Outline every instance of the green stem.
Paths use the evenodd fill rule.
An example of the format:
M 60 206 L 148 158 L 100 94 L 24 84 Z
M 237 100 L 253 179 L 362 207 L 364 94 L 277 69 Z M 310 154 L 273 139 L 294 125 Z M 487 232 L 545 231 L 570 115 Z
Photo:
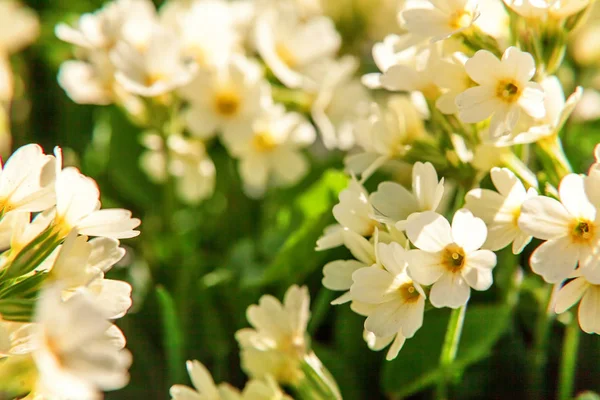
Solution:
M 315 354 L 311 352 L 310 354 L 305 355 L 301 363 L 301 367 L 304 377 L 299 384 L 296 385 L 295 389 L 301 400 L 342 400 L 339 388 L 333 377 L 321 362 Z
M 562 356 L 560 367 L 559 388 L 559 400 L 568 400 L 572 399 L 575 381 L 576 369 L 579 341 L 579 334 L 580 330 L 578 324 L 578 319 L 573 314 L 570 323 L 567 325 L 563 341 Z
M 440 357 L 440 365 L 442 372 L 441 377 L 438 382 L 437 388 L 436 399 L 441 400 L 448 399 L 448 388 L 451 378 L 451 367 L 456 357 L 461 336 L 466 312 L 466 305 L 452 311 L 448 324 Z
M 552 306 L 554 302 L 554 298 L 557 292 L 557 287 L 548 286 L 547 292 L 545 296 L 540 309 L 538 318 L 536 322 L 534 334 L 534 346 L 531 355 L 531 363 L 532 367 L 531 372 L 530 391 L 532 400 L 540 399 L 544 398 L 543 394 L 544 388 L 544 377 L 548 355 L 548 350 L 550 329 L 553 318 Z

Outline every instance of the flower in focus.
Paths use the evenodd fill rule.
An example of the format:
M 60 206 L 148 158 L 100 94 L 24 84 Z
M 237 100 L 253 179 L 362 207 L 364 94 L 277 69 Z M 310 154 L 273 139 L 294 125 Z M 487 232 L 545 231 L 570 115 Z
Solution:
M 261 197 L 269 186 L 286 187 L 297 183 L 309 171 L 309 163 L 301 150 L 314 142 L 316 135 L 314 128 L 301 114 L 285 111 L 284 107 L 274 106 L 265 111 L 253 121 L 250 132 L 240 135 L 236 133 L 228 132 L 224 134 L 224 140 L 232 156 L 239 159 L 239 169 L 244 185 L 245 192 L 252 197 Z
M 559 195 L 560 201 L 544 196 L 537 196 L 527 200 L 523 203 L 518 223 L 521 230 L 532 236 L 546 241 L 535 250 L 531 256 L 530 262 L 532 270 L 543 277 L 547 282 L 558 283 L 568 278 L 576 267 L 578 263 L 582 271 L 596 267 L 595 256 L 598 246 L 599 225 L 597 211 L 586 195 L 584 177 L 576 174 L 571 174 L 563 178 L 559 187 Z
M 247 374 L 254 378 L 262 378 L 268 375 L 273 376 L 278 382 L 292 385 L 298 382 L 303 376 L 300 365 L 308 351 L 308 345 L 305 337 L 306 329 L 310 314 L 309 309 L 309 296 L 307 288 L 294 285 L 287 290 L 284 299 L 283 304 L 273 297 L 269 295 L 262 296 L 258 305 L 253 305 L 248 308 L 247 313 L 248 322 L 254 327 L 239 330 L 236 334 L 241 350 L 242 367 Z
M 377 243 L 378 257 L 383 268 L 368 267 L 359 269 L 352 275 L 353 283 L 351 289 L 351 294 L 356 300 L 373 306 L 365 322 L 365 329 L 380 338 L 385 338 L 399 332 L 404 338 L 410 338 L 422 326 L 425 301 L 426 296 L 420 285 L 412 280 L 407 271 L 406 251 L 397 243 Z
M 371 194 L 370 200 L 377 215 L 394 224 L 398 230 L 404 230 L 406 226 L 406 222 L 410 215 L 420 212 L 431 211 L 436 211 L 442 199 L 444 192 L 444 178 L 438 180 L 437 172 L 431 163 L 422 163 L 418 162 L 414 164 L 412 174 L 412 192 L 408 190 L 398 183 L 390 182 L 384 182 L 379 185 L 377 191 Z
M 436 307 L 446 307 L 457 308 L 465 304 L 469 300 L 471 288 L 481 291 L 489 289 L 493 282 L 492 271 L 496 264 L 496 256 L 491 250 L 479 250 L 486 240 L 487 230 L 485 223 L 465 209 L 461 209 L 454 214 L 451 226 L 444 217 L 431 211 L 424 212 L 409 218 L 407 225 L 407 235 L 410 240 L 418 249 L 408 251 L 409 273 L 418 283 L 425 285 L 433 285 L 429 295 L 430 302 Z
M 481 50 L 465 63 L 465 68 L 470 78 L 479 85 L 468 89 L 456 97 L 456 103 L 459 109 L 459 117 L 463 122 L 472 123 L 483 121 L 492 116 L 490 123 L 490 134 L 494 137 L 499 137 L 511 133 L 516 125 L 522 110 L 533 118 L 543 118 L 545 114 L 543 89 L 538 83 L 530 82 L 536 72 L 535 63 L 531 55 L 511 46 L 504 54 L 500 61 L 489 51 Z
M 48 398 L 99 399 L 101 390 L 116 390 L 126 385 L 129 379 L 127 370 L 131 362 L 130 352 L 123 350 L 124 340 L 114 340 L 114 327 L 95 306 L 85 293 L 78 293 L 64 302 L 60 297 L 60 287 L 53 286 L 43 292 L 36 311 L 35 321 L 37 328 L 32 339 L 35 347 L 32 355 L 39 373 L 39 378 L 35 391 L 37 395 Z
M 512 250 L 514 254 L 520 253 L 533 237 L 522 231 L 518 224 L 522 205 L 526 200 L 537 196 L 537 191 L 533 188 L 527 190 L 518 178 L 509 170 L 505 168 L 492 168 L 490 175 L 497 192 L 486 189 L 474 189 L 467 193 L 465 199 L 466 203 L 465 207 L 486 223 L 488 230 L 487 240 L 482 247 L 495 251 L 499 250 L 512 243 Z

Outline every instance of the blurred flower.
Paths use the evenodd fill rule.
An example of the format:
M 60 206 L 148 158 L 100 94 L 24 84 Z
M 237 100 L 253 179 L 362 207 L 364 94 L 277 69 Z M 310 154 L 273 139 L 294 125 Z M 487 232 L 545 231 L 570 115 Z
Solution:
M 269 186 L 286 187 L 297 183 L 309 171 L 309 162 L 300 151 L 314 142 L 316 135 L 314 128 L 301 114 L 286 112 L 282 106 L 273 106 L 261 113 L 252 123 L 250 132 L 243 134 L 228 131 L 224 135 L 224 140 L 232 156 L 239 159 L 239 170 L 244 186 L 245 192 L 252 197 L 261 197 Z
M 458 308 L 464 305 L 469 300 L 471 288 L 481 291 L 489 289 L 493 282 L 492 271 L 496 264 L 496 256 L 491 250 L 479 250 L 486 240 L 487 230 L 485 223 L 466 209 L 462 209 L 453 214 L 452 227 L 444 217 L 431 211 L 424 212 L 409 218 L 407 225 L 407 235 L 411 242 L 416 246 L 418 250 L 411 250 L 407 253 L 409 264 L 409 274 L 419 283 L 425 285 L 432 285 L 429 298 L 434 307 L 445 307 Z
M 482 247 L 496 251 L 506 247 L 512 242 L 512 250 L 514 254 L 519 254 L 530 241 L 532 237 L 521 230 L 518 223 L 522 205 L 526 200 L 537 196 L 537 192 L 533 187 L 527 191 L 519 179 L 509 170 L 505 168 L 492 168 L 490 175 L 497 192 L 486 189 L 474 189 L 468 192 L 465 198 L 466 203 L 465 207 L 487 224 L 488 230 L 487 240 Z
M 48 398 L 63 398 L 96 399 L 101 398 L 101 390 L 113 390 L 121 388 L 126 385 L 129 379 L 127 370 L 131 363 L 131 354 L 122 348 L 125 342 L 114 341 L 113 325 L 107 321 L 104 315 L 84 293 L 78 293 L 65 301 L 60 300 L 60 286 L 46 288 L 39 301 L 35 316 L 36 328 L 32 338 L 35 348 L 32 354 L 39 373 L 39 378 L 35 391 L 37 395 Z
M 504 0 L 505 4 L 521 16 L 528 18 L 544 18 L 549 17 L 557 19 L 562 19 L 577 13 L 582 10 L 590 4 L 590 0 L 557 0 L 553 1 L 541 0 Z
M 242 367 L 247 374 L 254 378 L 263 378 L 268 375 L 273 376 L 279 383 L 295 385 L 304 376 L 300 368 L 300 364 L 309 350 L 305 337 L 307 324 L 310 316 L 309 307 L 309 296 L 307 288 L 294 285 L 286 292 L 282 305 L 276 298 L 269 295 L 262 296 L 258 305 L 251 305 L 246 312 L 249 323 L 255 328 L 245 328 L 240 330 L 235 334 L 241 348 Z
M 469 77 L 479 85 L 468 89 L 456 97 L 456 103 L 459 109 L 459 117 L 463 122 L 472 123 L 483 121 L 492 115 L 490 123 L 490 135 L 495 138 L 511 133 L 517 123 L 521 109 L 534 118 L 543 118 L 546 112 L 544 108 L 544 90 L 539 84 L 530 81 L 535 73 L 535 63 L 531 55 L 521 51 L 514 47 L 509 47 L 499 61 L 492 53 L 485 50 L 480 50 L 470 59 L 466 62 L 465 67 Z

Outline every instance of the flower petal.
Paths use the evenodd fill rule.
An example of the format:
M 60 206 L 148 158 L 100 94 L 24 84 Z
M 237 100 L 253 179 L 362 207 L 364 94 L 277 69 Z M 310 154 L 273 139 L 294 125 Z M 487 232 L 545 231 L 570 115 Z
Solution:
M 439 253 L 431 253 L 420 250 L 411 250 L 407 252 L 407 256 L 409 263 L 408 269 L 411 277 L 416 281 L 424 285 L 430 285 L 437 281 L 444 274 L 445 270 L 440 261 L 440 257 Z
M 569 238 L 560 238 L 550 240 L 542 244 L 532 253 L 530 261 L 532 270 L 537 274 L 542 276 L 546 282 L 553 283 L 558 283 L 568 278 L 575 268 L 578 262 L 579 248 L 573 244 Z
M 593 333 L 600 334 L 600 318 L 597 317 L 600 315 L 600 287 L 594 285 L 588 288 L 581 301 L 578 312 L 579 322 L 582 329 L 587 333 Z
M 564 236 L 568 234 L 569 224 L 571 223 L 572 217 L 561 203 L 554 199 L 543 196 L 537 196 L 527 200 L 523 203 L 518 221 L 519 228 L 526 233 L 540 239 L 548 240 Z
M 429 252 L 438 252 L 453 242 L 452 233 L 452 229 L 449 223 L 443 216 L 432 211 L 427 211 L 422 213 L 416 214 L 409 217 L 407 223 L 406 232 L 408 237 L 413 244 L 420 249 Z
M 580 300 L 588 288 L 590 284 L 583 278 L 577 278 L 568 283 L 561 288 L 557 294 L 555 306 L 555 311 L 557 314 L 561 314 L 569 309 Z
M 446 273 L 432 286 L 429 298 L 433 306 L 439 308 L 443 307 L 458 308 L 466 304 L 470 296 L 470 288 L 462 276 L 458 274 Z
M 457 211 L 454 215 L 452 223 L 452 235 L 454 242 L 463 248 L 468 253 L 479 249 L 485 241 L 487 236 L 487 228 L 482 219 L 476 217 L 468 210 L 463 208 Z

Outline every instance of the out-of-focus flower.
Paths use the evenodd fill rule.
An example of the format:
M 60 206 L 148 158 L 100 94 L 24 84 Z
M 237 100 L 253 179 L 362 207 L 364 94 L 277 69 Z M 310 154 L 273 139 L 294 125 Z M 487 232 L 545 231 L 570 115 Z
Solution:
M 250 197 L 261 197 L 269 186 L 284 187 L 295 184 L 308 172 L 309 166 L 307 159 L 300 151 L 314 142 L 316 135 L 314 128 L 304 117 L 296 113 L 286 113 L 284 107 L 274 106 L 265 111 L 253 121 L 250 132 L 241 135 L 236 132 L 227 132 L 224 136 L 225 142 L 233 157 L 239 158 L 239 169 L 243 182 L 245 191 Z
M 185 119 L 190 130 L 193 135 L 202 138 L 209 138 L 219 131 L 232 137 L 243 137 L 243 134 L 249 131 L 254 119 L 258 116 L 262 109 L 272 102 L 269 85 L 264 81 L 263 72 L 257 63 L 240 55 L 234 55 L 228 65 L 218 69 L 201 70 L 190 84 L 181 89 L 182 94 L 190 103 L 190 107 L 185 113 Z
M 43 292 L 37 308 L 35 318 L 36 328 L 32 338 L 35 348 L 32 354 L 39 374 L 38 382 L 35 391 L 36 395 L 48 398 L 100 399 L 102 390 L 116 390 L 126 385 L 129 379 L 127 370 L 131 362 L 131 354 L 122 348 L 124 342 L 114 341 L 114 326 L 107 321 L 104 315 L 84 293 L 79 293 L 64 301 L 60 298 L 60 286 L 51 286 Z
M 426 38 L 430 38 L 434 41 L 445 39 L 470 27 L 478 16 L 477 6 L 478 0 L 424 0 L 415 4 L 409 2 L 410 6 L 406 7 L 401 13 L 401 17 L 405 28 L 412 33 Z
M 479 250 L 487 238 L 487 229 L 484 222 L 465 209 L 461 209 L 454 214 L 451 226 L 444 217 L 431 211 L 418 214 L 409 219 L 407 225 L 407 236 L 418 249 L 408 251 L 409 269 L 410 275 L 418 282 L 424 285 L 432 285 L 429 298 L 434 307 L 446 307 L 457 308 L 463 306 L 469 300 L 471 288 L 481 291 L 489 289 L 493 282 L 492 271 L 496 264 L 496 256 L 491 250 Z
M 504 0 L 505 4 L 521 16 L 528 18 L 546 18 L 563 19 L 579 12 L 585 8 L 591 3 L 590 0 L 559 0 L 555 1 L 535 0 Z
M 255 41 L 258 52 L 269 68 L 284 85 L 291 88 L 312 88 L 316 83 L 305 75 L 305 71 L 313 64 L 335 56 L 341 45 L 341 39 L 333 23 L 329 18 L 322 16 L 315 16 L 305 21 L 301 20 L 297 10 L 293 7 L 279 7 L 274 9 L 270 9 L 259 15 L 256 24 L 256 32 Z
M 177 194 L 182 201 L 189 204 L 195 204 L 211 196 L 214 191 L 216 172 L 214 164 L 208 155 L 204 144 L 200 139 L 188 138 L 178 135 L 170 135 L 165 144 L 162 138 L 155 134 L 144 135 L 143 142 L 148 149 L 140 158 L 140 164 L 142 168 L 153 180 L 159 183 L 165 183 L 169 174 L 175 178 Z
M 466 203 L 465 207 L 486 223 L 488 228 L 488 235 L 483 247 L 496 251 L 501 249 L 512 243 L 512 250 L 514 254 L 519 254 L 530 241 L 532 237 L 521 230 L 518 223 L 522 205 L 526 200 L 537 195 L 537 191 L 533 187 L 527 191 L 519 179 L 509 170 L 505 168 L 492 168 L 491 173 L 491 179 L 498 192 L 486 189 L 474 189 L 467 193 L 465 199 Z
M 499 137 L 511 133 L 516 125 L 522 110 L 534 118 L 543 118 L 546 112 L 544 105 L 544 90 L 538 83 L 530 82 L 536 72 L 535 63 L 531 55 L 521 51 L 514 47 L 509 47 L 500 61 L 489 51 L 481 50 L 465 63 L 465 68 L 470 78 L 479 85 L 468 89 L 456 97 L 456 102 L 461 120 L 468 123 L 480 122 L 492 116 L 490 123 L 490 134 L 494 137 Z
M 308 344 L 305 337 L 306 329 L 310 314 L 308 288 L 294 285 L 287 290 L 282 304 L 274 297 L 267 295 L 262 296 L 258 305 L 253 305 L 248 308 L 247 313 L 248 322 L 255 328 L 245 328 L 236 332 L 236 338 L 241 348 L 242 367 L 248 375 L 254 378 L 262 378 L 268 375 L 273 376 L 279 383 L 296 385 L 303 376 L 300 365 L 308 351 Z

